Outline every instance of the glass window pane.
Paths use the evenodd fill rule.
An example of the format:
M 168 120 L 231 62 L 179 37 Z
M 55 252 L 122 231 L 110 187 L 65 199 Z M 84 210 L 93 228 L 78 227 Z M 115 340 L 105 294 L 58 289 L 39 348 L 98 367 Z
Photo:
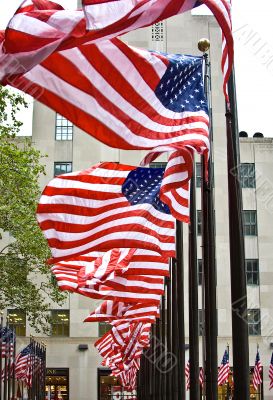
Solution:
M 99 337 L 101 337 L 105 334 L 112 328 L 111 324 L 109 324 L 105 322 L 100 322 L 99 325 Z
M 167 163 L 167 162 L 153 162 L 150 164 L 150 168 L 164 168 L 165 170 Z
M 249 309 L 248 312 L 248 321 L 249 331 L 249 335 L 255 335 L 253 336 L 260 335 L 261 335 L 261 319 L 260 310 L 258 309 Z
M 73 124 L 64 117 L 58 114 L 56 114 L 56 120 L 55 135 L 55 139 L 58 140 L 72 140 L 73 138 Z
M 246 262 L 246 268 L 247 284 L 250 285 L 259 285 L 259 264 L 257 259 L 247 259 Z
M 255 164 L 253 163 L 244 163 L 240 165 L 240 177 L 242 188 L 254 188 L 256 187 L 255 176 Z
M 52 336 L 69 336 L 69 329 L 70 319 L 69 310 L 52 310 L 51 313 L 52 322 L 51 331 Z
M 256 236 L 257 234 L 257 215 L 256 210 L 250 210 L 248 211 L 243 211 L 243 216 L 244 234 L 247 236 Z
M 13 329 L 14 329 L 17 336 L 26 336 L 26 315 L 25 311 L 19 310 L 13 309 L 15 310 L 9 310 L 7 311 L 9 318 L 9 324 L 12 330 Z
M 57 162 L 55 163 L 54 164 L 54 176 L 57 176 L 63 174 L 72 172 L 72 162 Z

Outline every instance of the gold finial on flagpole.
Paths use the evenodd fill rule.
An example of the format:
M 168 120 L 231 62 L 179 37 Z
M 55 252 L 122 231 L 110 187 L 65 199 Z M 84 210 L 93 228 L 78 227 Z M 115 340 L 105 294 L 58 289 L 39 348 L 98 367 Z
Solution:
M 209 39 L 205 38 L 203 38 L 199 40 L 198 44 L 198 48 L 201 52 L 205 53 L 206 52 L 210 49 L 210 43 Z

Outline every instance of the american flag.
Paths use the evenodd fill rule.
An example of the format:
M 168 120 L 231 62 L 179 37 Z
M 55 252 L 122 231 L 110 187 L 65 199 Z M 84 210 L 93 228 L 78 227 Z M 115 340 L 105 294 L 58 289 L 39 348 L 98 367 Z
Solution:
M 220 366 L 218 372 L 218 385 L 222 385 L 226 383 L 228 379 L 230 370 L 229 357 L 229 355 L 228 350 L 225 350 L 223 358 Z
M 202 4 L 207 5 L 215 16 L 222 30 L 228 52 L 228 65 L 224 68 L 225 78 L 230 73 L 233 61 L 233 42 L 231 26 L 231 19 L 228 6 L 228 0 L 181 0 L 177 1 L 171 0 L 141 0 L 137 2 L 125 1 L 102 1 L 83 0 L 83 10 L 74 11 L 64 10 L 60 5 L 46 0 L 25 0 L 15 15 L 11 20 L 5 32 L 1 34 L 3 42 L 0 52 L 0 60 L 1 70 L 0 79 L 3 83 L 12 82 L 11 76 L 25 72 L 39 64 L 54 52 L 78 46 L 82 44 L 97 43 L 102 39 L 110 39 L 142 27 L 148 26 L 165 19 L 192 9 Z M 227 64 L 225 59 L 222 64 Z
M 273 354 L 272 352 L 271 363 L 270 361 L 269 371 L 270 387 L 269 386 L 270 391 L 273 387 Z
M 1 354 L 2 358 L 9 358 L 13 356 L 14 350 L 14 344 L 15 336 L 13 330 L 7 327 L 4 327 L 0 329 L 1 347 Z
M 33 346 L 34 345 L 30 344 L 27 346 L 17 355 L 15 363 L 15 378 L 19 380 L 24 382 L 29 386 L 33 385 L 32 384 L 32 367 L 34 354 L 33 351 Z
M 190 388 L 190 362 L 189 359 L 185 367 L 186 386 L 186 390 L 189 390 Z M 202 388 L 204 384 L 204 371 L 203 367 L 200 368 L 199 377 L 199 384 L 200 384 Z
M 148 304 L 157 304 L 160 300 L 160 295 L 164 290 L 164 282 L 163 277 L 168 275 L 168 270 L 169 266 L 167 258 L 161 257 L 156 253 L 145 250 L 139 249 L 134 254 L 132 261 L 129 265 L 127 271 L 121 275 L 113 276 L 105 283 L 94 289 L 91 283 L 87 281 L 85 286 L 82 285 L 82 278 L 79 279 L 79 272 L 93 264 L 95 255 L 99 256 L 100 253 L 93 253 L 78 257 L 71 261 L 66 261 L 60 262 L 51 268 L 52 272 L 56 278 L 60 289 L 78 293 L 88 297 L 107 300 L 117 300 L 128 303 L 135 303 L 142 302 Z
M 186 363 L 185 369 L 186 385 L 186 390 L 188 391 L 190 388 L 190 362 L 188 359 L 187 365 Z
M 155 322 L 155 318 L 159 318 L 159 304 L 145 304 L 141 303 L 133 304 L 110 300 L 105 300 L 101 305 L 97 307 L 95 311 L 90 314 L 83 322 L 94 322 L 103 321 L 109 323 L 115 323 L 116 320 L 146 322 Z
M 260 358 L 259 350 L 257 350 L 257 352 L 255 362 L 255 366 L 254 366 L 252 382 L 254 389 L 257 390 L 259 386 L 262 382 L 262 376 L 261 378 L 262 370 L 262 366 Z
M 40 226 L 47 240 L 53 256 L 52 263 L 71 258 L 77 255 L 85 254 L 91 251 L 106 251 L 115 248 L 141 248 L 154 251 L 170 257 L 174 256 L 175 250 L 175 240 L 174 219 L 170 214 L 169 208 L 159 200 L 160 186 L 164 170 L 160 169 L 138 168 L 135 172 L 135 167 L 107 162 L 94 166 L 87 170 L 58 176 L 49 183 L 44 190 L 37 209 L 37 218 Z
M 228 86 L 228 82 L 230 75 L 232 67 L 232 61 L 231 64 L 229 58 L 231 57 L 228 46 L 226 38 L 224 34 L 222 34 L 222 60 L 221 64 L 224 78 L 224 82 L 223 87 L 224 93 L 227 103 L 229 103 Z M 226 6 L 227 10 L 230 20 L 230 26 L 232 26 L 231 9 L 231 0 L 226 0 Z
M 203 58 L 190 56 L 152 52 L 135 48 L 127 45 L 118 39 L 104 41 L 94 45 L 86 45 L 56 53 L 24 75 L 14 80 L 12 85 L 31 94 L 32 90 L 39 93 L 39 100 L 62 115 L 88 133 L 109 146 L 125 149 L 152 149 L 161 145 L 177 144 L 192 148 L 199 152 L 208 151 L 209 143 L 208 137 L 209 125 L 208 109 L 203 86 Z

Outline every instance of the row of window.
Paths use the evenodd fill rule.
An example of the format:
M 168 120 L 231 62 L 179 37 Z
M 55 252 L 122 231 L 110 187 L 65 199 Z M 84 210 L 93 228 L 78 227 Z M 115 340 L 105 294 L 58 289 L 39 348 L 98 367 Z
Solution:
M 260 336 L 261 334 L 261 316 L 260 309 L 249 309 L 248 308 L 247 313 L 248 331 L 250 336 Z M 202 336 L 204 327 L 203 320 L 203 318 L 204 314 L 202 310 L 199 310 L 199 336 Z
M 243 213 L 243 225 L 244 235 L 247 236 L 257 236 L 257 211 L 255 210 L 244 210 Z M 200 235 L 202 234 L 202 214 L 201 210 L 197 210 L 197 234 Z
M 259 285 L 259 264 L 258 259 L 247 259 L 245 260 L 246 268 L 246 277 L 247 285 Z M 203 269 L 202 265 L 202 261 L 200 258 L 198 261 L 198 284 L 202 286 Z

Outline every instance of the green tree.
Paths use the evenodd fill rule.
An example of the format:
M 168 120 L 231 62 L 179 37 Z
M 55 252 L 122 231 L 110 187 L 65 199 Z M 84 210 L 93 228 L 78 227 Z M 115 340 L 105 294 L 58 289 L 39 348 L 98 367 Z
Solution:
M 22 124 L 16 116 L 21 107 L 27 107 L 24 100 L 20 95 L 0 86 L 0 228 L 1 232 L 0 245 L 0 276 L 1 280 L 0 291 L 0 309 L 4 309 L 9 307 L 24 310 L 27 314 L 31 326 L 35 327 L 37 332 L 47 332 L 49 318 L 48 313 L 50 300 L 61 304 L 65 296 L 58 289 L 51 275 L 49 266 L 45 263 L 49 255 L 49 249 L 40 229 L 37 224 L 35 214 L 40 192 L 38 180 L 40 175 L 44 173 L 44 168 L 41 164 L 41 154 L 32 145 L 30 139 L 16 137 Z

